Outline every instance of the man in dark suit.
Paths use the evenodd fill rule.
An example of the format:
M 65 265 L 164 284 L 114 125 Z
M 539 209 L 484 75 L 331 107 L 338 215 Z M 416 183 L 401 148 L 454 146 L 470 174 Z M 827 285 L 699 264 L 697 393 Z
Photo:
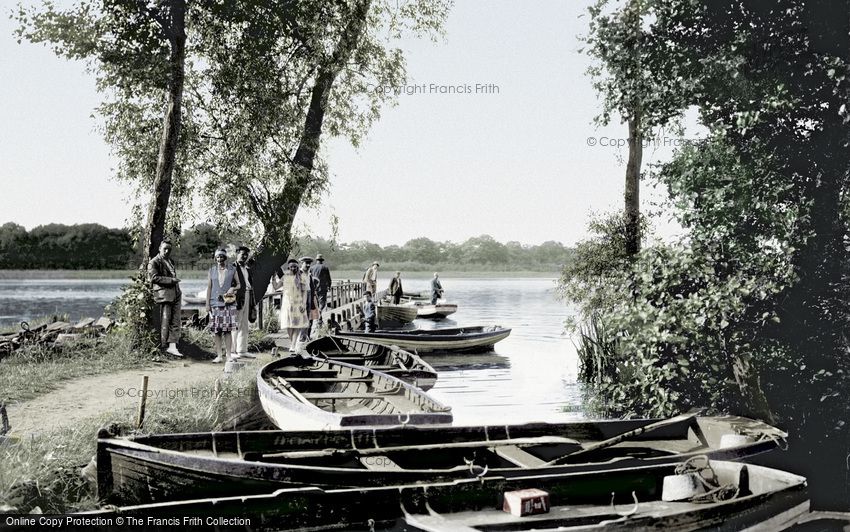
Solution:
M 316 264 L 311 267 L 310 272 L 312 276 L 317 282 L 317 289 L 316 293 L 318 298 L 318 307 L 320 313 L 326 309 L 327 303 L 327 294 L 332 284 L 331 275 L 328 266 L 324 264 L 324 259 L 321 254 L 317 254 L 316 259 Z M 319 319 L 321 322 L 321 314 Z
M 248 353 L 248 343 L 251 319 L 256 305 L 253 287 L 253 271 L 248 262 L 250 250 L 247 246 L 242 245 L 236 248 L 236 261 L 234 267 L 241 287 L 236 292 L 237 318 L 237 328 L 233 344 L 231 358 L 257 358 L 252 354 Z
M 176 344 L 179 340 L 181 331 L 181 312 L 182 294 L 179 286 L 180 280 L 176 275 L 176 270 L 170 258 L 172 247 L 171 241 L 164 239 L 159 246 L 159 253 L 149 261 L 147 269 L 149 281 L 152 287 L 154 300 L 159 308 L 161 323 L 161 348 L 165 348 L 165 352 L 176 357 L 184 356 L 178 351 Z
M 393 304 L 399 304 L 403 293 L 400 271 L 397 271 L 395 276 L 391 281 L 389 285 L 388 291 L 388 295 L 392 297 Z

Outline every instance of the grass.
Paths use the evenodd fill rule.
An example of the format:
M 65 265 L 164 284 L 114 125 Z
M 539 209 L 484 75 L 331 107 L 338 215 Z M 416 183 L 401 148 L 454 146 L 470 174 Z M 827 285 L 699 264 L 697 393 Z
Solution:
M 55 389 L 59 383 L 79 377 L 121 371 L 132 368 L 144 366 L 152 362 L 152 355 L 132 350 L 128 335 L 117 329 L 102 337 L 83 338 L 61 346 L 37 345 L 25 346 L 0 361 L 0 401 L 14 402 L 27 400 Z
M 96 491 L 96 481 L 90 464 L 96 452 L 96 433 L 99 428 L 109 425 L 113 432 L 131 433 L 136 408 L 127 408 L 109 411 L 78 423 L 73 427 L 60 429 L 28 438 L 16 444 L 0 444 L 0 513 L 30 513 L 37 508 L 44 513 L 55 514 L 96 509 L 100 505 Z M 228 421 L 233 415 L 250 409 L 257 401 L 255 377 L 259 362 L 254 360 L 243 370 L 226 379 L 218 378 L 203 380 L 187 385 L 187 393 L 177 394 L 171 399 L 152 402 L 148 406 L 142 432 L 147 433 L 211 431 L 228 428 Z

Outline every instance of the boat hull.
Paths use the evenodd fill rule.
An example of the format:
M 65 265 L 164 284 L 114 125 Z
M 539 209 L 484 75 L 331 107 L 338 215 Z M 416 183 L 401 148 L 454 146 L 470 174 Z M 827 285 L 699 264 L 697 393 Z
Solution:
M 260 402 L 269 419 L 281 429 L 318 430 L 346 427 L 368 426 L 446 424 L 452 421 L 450 409 L 427 396 L 422 390 L 395 377 L 365 367 L 325 359 L 292 357 L 268 364 L 258 372 L 257 383 Z M 279 381 L 311 381 L 303 391 L 289 382 L 283 384 Z M 311 387 L 321 388 L 311 391 Z
M 600 471 L 674 463 L 702 454 L 714 459 L 737 460 L 775 449 L 783 434 L 779 430 L 745 418 L 698 418 L 697 422 L 710 447 L 701 447 L 688 423 L 682 422 L 636 438 L 609 453 L 581 462 L 556 465 L 516 465 L 517 454 L 502 456 L 491 451 L 498 441 L 557 437 L 584 442 L 605 440 L 617 434 L 648 425 L 652 420 L 461 427 L 418 427 L 301 431 L 260 431 L 139 436 L 128 439 L 102 436 L 98 441 L 98 493 L 121 504 L 138 504 L 191 498 L 268 493 L 281 488 L 316 486 L 324 488 L 397 486 L 412 483 L 457 481 L 476 476 L 511 478 Z M 741 429 L 758 435 L 761 439 L 726 448 L 718 447 L 722 434 Z M 536 457 L 547 460 L 575 447 L 570 443 L 555 445 L 542 444 L 534 450 Z M 464 462 L 474 456 L 473 465 Z
M 430 330 L 426 331 L 419 329 L 411 331 L 380 331 L 373 333 L 359 332 L 339 332 L 339 336 L 366 340 L 384 345 L 394 345 L 417 353 L 432 352 L 485 352 L 492 349 L 496 343 L 510 336 L 511 329 L 496 327 L 489 328 L 475 327 L 475 328 L 459 328 Z M 453 335 L 443 333 L 443 331 L 463 331 Z M 474 329 L 474 332 L 465 332 L 470 329 Z
M 712 460 L 711 465 L 721 482 L 740 487 L 741 471 L 746 466 L 752 492 L 729 500 L 699 504 L 688 502 L 660 502 L 660 485 L 664 476 L 675 474 L 676 464 L 671 464 L 530 477 L 467 479 L 449 482 L 402 486 L 327 490 L 315 487 L 279 490 L 267 495 L 248 495 L 126 507 L 92 512 L 102 515 L 112 514 L 158 516 L 165 515 L 247 517 L 277 530 L 330 530 L 435 530 L 566 530 L 570 531 L 644 529 L 684 531 L 721 528 L 731 530 L 781 530 L 808 510 L 808 495 L 805 478 L 764 467 Z M 501 510 L 505 492 L 530 487 L 544 490 L 549 494 L 551 507 L 548 513 L 517 518 Z M 622 510 L 632 509 L 632 498 L 639 501 L 632 514 L 623 519 L 611 505 L 612 495 Z

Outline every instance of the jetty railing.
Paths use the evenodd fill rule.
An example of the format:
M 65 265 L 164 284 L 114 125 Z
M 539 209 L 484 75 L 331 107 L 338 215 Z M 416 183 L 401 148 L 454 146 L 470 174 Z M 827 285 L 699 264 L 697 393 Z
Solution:
M 327 295 L 327 306 L 322 315 L 323 322 L 333 321 L 346 329 L 354 328 L 359 319 L 360 308 L 365 292 L 365 283 L 347 281 L 337 281 L 333 283 Z M 266 323 L 264 317 L 270 316 L 273 310 L 280 308 L 282 296 L 281 292 L 267 292 L 258 306 L 258 324 L 264 328 Z M 376 299 L 383 298 L 385 290 L 376 293 Z

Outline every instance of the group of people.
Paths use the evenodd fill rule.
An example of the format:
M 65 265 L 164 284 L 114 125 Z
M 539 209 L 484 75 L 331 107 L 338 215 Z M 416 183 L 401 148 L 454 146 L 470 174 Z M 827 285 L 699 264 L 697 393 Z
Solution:
M 319 253 L 315 259 L 303 256 L 300 260 L 289 259 L 285 269 L 279 268 L 272 280 L 272 286 L 277 291 L 281 291 L 282 297 L 279 318 L 280 331 L 286 330 L 290 343 L 289 352 L 297 351 L 301 343 L 313 336 L 322 324 L 321 315 L 327 305 L 327 295 L 332 282 L 329 268 L 325 265 L 323 256 Z
M 214 252 L 214 263 L 208 271 L 205 304 L 209 317 L 208 328 L 214 336 L 215 354 L 214 363 L 221 363 L 228 357 L 232 360 L 255 357 L 247 351 L 250 326 L 257 319 L 257 307 L 254 290 L 253 270 L 249 261 L 250 248 L 243 245 L 236 248 L 236 261 L 228 264 L 227 250 L 219 249 Z M 327 307 L 327 295 L 331 285 L 331 274 L 319 253 L 314 261 L 312 257 L 303 257 L 299 260 L 289 259 L 285 269 L 279 268 L 272 280 L 272 287 L 282 293 L 279 321 L 281 330 L 286 330 L 290 340 L 290 351 L 296 351 L 301 342 L 309 338 L 314 329 L 321 325 L 321 313 Z M 177 357 L 183 357 L 177 346 L 181 332 L 181 317 L 182 293 L 174 264 L 171 259 L 172 243 L 163 239 L 157 255 L 148 262 L 148 276 L 155 302 L 159 308 L 161 345 L 165 353 Z
M 377 272 L 380 265 L 376 260 L 364 273 L 363 282 L 365 286 L 365 290 L 364 295 L 365 299 L 361 306 L 364 319 L 364 328 L 365 332 L 374 332 L 376 329 L 376 320 L 377 316 L 374 298 L 376 294 L 377 278 Z M 390 297 L 393 304 L 399 304 L 404 293 L 402 283 L 400 271 L 396 271 L 394 276 L 391 280 L 387 292 L 387 296 Z M 438 273 L 435 271 L 430 286 L 431 304 L 436 304 L 437 300 L 442 297 L 444 291 L 440 282 Z

